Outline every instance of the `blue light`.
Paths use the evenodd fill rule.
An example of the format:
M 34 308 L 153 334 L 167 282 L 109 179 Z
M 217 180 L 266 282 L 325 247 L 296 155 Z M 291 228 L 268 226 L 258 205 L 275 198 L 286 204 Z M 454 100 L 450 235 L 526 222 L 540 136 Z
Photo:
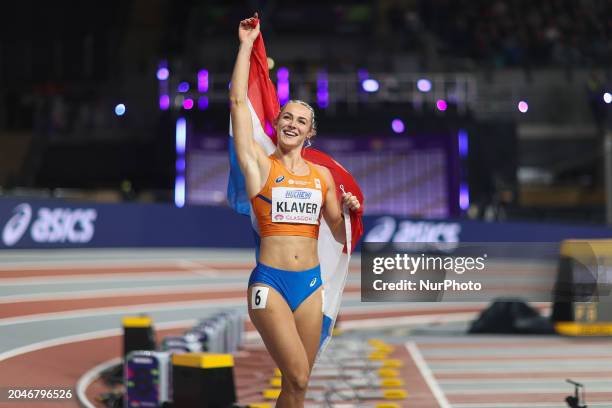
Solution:
M 469 201 L 470 203 L 469 194 L 469 188 L 466 182 L 462 182 L 460 185 L 459 198 L 459 205 L 462 210 L 467 210 L 469 207 Z
M 359 80 L 362 81 L 368 79 L 369 75 L 368 71 L 365 69 L 358 69 L 357 74 Z
M 184 207 L 185 203 L 185 177 L 183 176 L 177 176 L 175 180 L 175 186 L 174 197 L 175 205 L 180 208 Z
M 186 122 L 185 118 L 178 118 L 176 124 L 176 151 L 177 155 L 184 155 L 186 146 Z
M 467 131 L 463 130 L 465 129 L 460 129 L 458 132 L 458 148 L 459 156 L 462 158 L 466 158 L 468 155 L 468 145 L 469 143 Z
M 329 94 L 328 87 L 329 85 L 327 73 L 326 71 L 321 71 L 318 73 L 317 84 L 317 103 L 320 108 L 327 108 L 329 105 Z
M 115 107 L 115 114 L 118 116 L 122 116 L 125 114 L 126 110 L 126 108 L 124 104 L 117 104 Z
M 178 92 L 183 92 L 181 93 L 188 92 L 190 88 L 190 87 L 188 82 L 181 82 L 178 86 Z
M 430 91 L 432 87 L 431 81 L 427 79 L 419 79 L 417 82 L 417 87 L 420 92 L 426 93 Z
M 367 79 L 363 81 L 362 82 L 362 87 L 364 91 L 370 93 L 377 92 L 379 89 L 379 82 L 374 79 Z
M 201 110 L 205 110 L 207 109 L 209 105 L 209 101 L 207 96 L 203 96 L 198 99 L 198 109 Z
M 169 76 L 169 71 L 167 68 L 163 67 L 161 68 L 159 68 L 157 72 L 157 79 L 161 81 L 167 80 Z
M 181 157 L 176 160 L 176 171 L 179 173 L 184 173 L 186 168 L 186 163 L 185 158 Z

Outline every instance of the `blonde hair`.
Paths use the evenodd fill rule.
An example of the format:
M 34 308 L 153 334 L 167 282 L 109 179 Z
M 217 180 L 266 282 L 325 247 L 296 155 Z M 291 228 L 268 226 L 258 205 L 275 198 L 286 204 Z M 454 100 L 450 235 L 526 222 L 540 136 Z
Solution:
M 315 136 L 317 132 L 317 125 L 315 117 L 315 112 L 311 105 L 306 102 L 299 100 L 295 99 L 297 100 L 290 100 L 288 101 L 283 105 L 279 114 L 283 112 L 284 108 L 290 103 L 294 103 L 299 104 L 305 107 L 310 111 L 311 115 L 311 128 L 313 133 L 311 137 Z

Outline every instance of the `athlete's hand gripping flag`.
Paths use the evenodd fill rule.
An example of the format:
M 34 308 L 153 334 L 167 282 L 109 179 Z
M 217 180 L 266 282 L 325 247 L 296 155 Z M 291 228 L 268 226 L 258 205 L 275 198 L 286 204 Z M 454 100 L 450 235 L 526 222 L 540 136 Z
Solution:
M 323 285 L 323 324 L 321 338 L 321 351 L 331 338 L 333 328 L 338 311 L 348 272 L 350 255 L 363 233 L 362 214 L 362 207 L 356 211 L 349 211 L 343 207 L 346 232 L 346 243 L 344 247 L 335 240 L 330 230 L 322 217 L 318 240 L 318 249 Z M 253 123 L 253 136 L 267 154 L 272 154 L 276 146 L 276 135 L 272 124 L 280 112 L 279 102 L 274 85 L 270 79 L 266 52 L 261 32 L 254 43 L 250 58 L 250 67 L 248 83 L 248 103 Z M 233 135 L 230 121 L 230 141 L 229 145 L 230 167 L 230 174 L 227 193 L 230 206 L 240 214 L 251 215 L 255 232 L 257 232 L 256 222 L 250 208 L 250 202 L 246 190 L 245 181 L 239 167 L 232 139 Z M 333 176 L 337 189 L 336 194 L 340 203 L 343 192 L 350 192 L 358 198 L 359 202 L 363 204 L 363 194 L 351 174 L 332 158 L 317 150 L 308 148 L 303 150 L 303 157 L 310 162 L 327 167 Z M 254 26 L 259 22 L 254 18 Z

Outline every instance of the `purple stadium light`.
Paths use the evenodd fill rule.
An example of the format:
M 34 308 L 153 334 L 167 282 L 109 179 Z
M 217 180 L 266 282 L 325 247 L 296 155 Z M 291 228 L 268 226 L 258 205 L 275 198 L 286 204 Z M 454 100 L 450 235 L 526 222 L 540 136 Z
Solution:
M 177 155 L 184 155 L 186 146 L 186 122 L 185 118 L 178 118 L 176 124 L 175 136 L 176 138 L 176 151 Z
M 368 79 L 369 75 L 368 71 L 365 69 L 358 69 L 357 74 L 359 81 L 362 82 L 367 79 Z
M 181 82 L 178 86 L 178 92 L 183 92 L 181 93 L 188 92 L 190 88 L 190 87 L 188 82 Z
M 163 81 L 167 80 L 169 77 L 169 72 L 168 68 L 164 67 L 160 67 L 157 71 L 156 75 L 158 80 Z
M 178 157 L 176 161 L 176 171 L 179 173 L 184 173 L 186 168 L 186 162 L 184 157 Z
M 194 103 L 193 99 L 188 99 L 190 98 L 183 100 L 183 108 L 187 110 L 191 110 L 193 108 L 194 104 Z
M 328 79 L 327 72 L 323 71 L 319 71 L 317 78 L 317 103 L 320 108 L 327 108 L 329 105 L 329 93 L 328 89 L 329 85 Z
M 279 99 L 280 104 L 283 105 L 289 100 L 289 70 L 285 67 L 279 67 L 277 74 L 277 91 Z
M 204 69 L 203 69 L 198 72 L 197 78 L 198 82 L 197 88 L 198 87 L 198 92 L 204 93 L 208 91 L 209 85 L 209 75 L 208 70 Z
M 608 104 L 612 103 L 612 94 L 608 92 L 607 92 L 603 94 L 603 99 L 606 104 Z
M 448 106 L 446 101 L 442 99 L 441 99 L 436 102 L 436 106 L 439 111 L 446 111 Z
M 209 100 L 207 96 L 200 96 L 202 97 L 198 98 L 198 109 L 201 110 L 205 110 L 207 109 L 209 104 Z
M 459 204 L 461 209 L 466 211 L 469 207 L 470 198 L 469 197 L 469 188 L 466 182 L 462 182 L 460 186 L 459 199 Z
M 175 179 L 175 186 L 174 197 L 175 205 L 180 208 L 184 207 L 185 203 L 185 177 L 181 175 L 182 176 L 177 176 Z
M 405 129 L 405 126 L 402 120 L 400 119 L 393 119 L 391 123 L 391 127 L 394 132 L 400 134 L 398 133 L 403 133 Z
M 468 152 L 468 136 L 467 131 L 463 130 L 465 129 L 460 129 L 458 132 L 458 148 L 459 156 L 462 158 L 467 158 Z
M 427 79 L 419 79 L 417 82 L 417 87 L 420 92 L 426 93 L 430 91 L 432 87 L 431 81 Z
M 377 80 L 369 78 L 371 79 L 366 79 L 362 81 L 361 86 L 362 84 L 362 88 L 365 92 L 372 93 L 377 92 L 379 89 L 379 84 Z
M 168 110 L 170 106 L 170 99 L 169 95 L 161 95 L 159 99 L 159 105 L 161 110 Z
M 528 111 L 529 107 L 527 102 L 525 101 L 520 101 L 518 104 L 518 109 L 521 113 L 525 113 Z
M 185 118 L 178 118 L 176 122 L 175 138 L 176 142 L 176 168 L 177 172 L 175 178 L 175 183 L 174 200 L 177 207 L 182 208 L 185 204 L 186 191 L 185 184 L 185 155 L 187 138 L 186 129 L 186 122 Z

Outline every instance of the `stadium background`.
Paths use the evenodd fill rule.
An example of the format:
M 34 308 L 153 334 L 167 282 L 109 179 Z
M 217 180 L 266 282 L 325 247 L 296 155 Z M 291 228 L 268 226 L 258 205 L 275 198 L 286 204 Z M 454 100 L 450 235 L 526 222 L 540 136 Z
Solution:
M 42 379 L 53 375 L 73 386 L 82 373 L 117 353 L 110 345 L 107 354 L 65 364 L 57 338 L 72 338 L 66 344 L 76 347 L 89 333 L 119 328 L 121 314 L 146 311 L 166 325 L 198 317 L 191 306 L 177 305 L 178 299 L 206 302 L 219 284 L 219 271 L 229 270 L 228 299 L 240 296 L 240 279 L 245 280 L 253 260 L 248 221 L 234 214 L 226 205 L 228 123 L 227 88 L 237 47 L 236 22 L 258 10 L 272 67 L 270 74 L 281 99 L 298 98 L 314 104 L 320 129 L 313 146 L 329 153 L 352 172 L 365 192 L 365 237 L 377 227 L 389 226 L 385 240 L 506 242 L 529 241 L 558 243 L 567 238 L 609 238 L 612 219 L 612 139 L 610 132 L 612 12 L 607 1 L 448 1 L 244 2 L 159 0 L 93 3 L 20 1 L 4 4 L 0 22 L 0 200 L 2 307 L 0 363 L 8 373 L 38 369 Z M 562 381 L 574 371 L 593 385 L 592 402 L 605 406 L 612 401 L 612 373 L 597 364 L 612 359 L 609 340 L 530 339 L 513 357 L 524 362 L 507 382 L 502 375 L 492 391 L 464 390 L 465 382 L 487 379 L 491 371 L 446 373 L 435 364 L 449 363 L 454 371 L 462 362 L 450 363 L 450 355 L 424 357 L 452 406 L 536 406 L 552 406 L 571 391 Z M 405 303 L 389 313 L 408 330 L 401 336 L 373 323 L 390 311 L 383 305 L 364 308 L 353 291 L 358 291 L 359 276 L 354 275 L 347 298 L 346 321 L 364 321 L 351 327 L 409 342 L 414 323 L 427 333 L 428 325 L 471 320 L 485 305 L 430 305 L 428 309 Z M 504 371 L 504 349 L 517 339 L 481 339 L 490 350 L 482 359 Z M 448 340 L 442 329 L 419 345 L 424 350 L 435 349 Z M 523 403 L 525 371 L 543 371 L 528 381 L 535 389 Z M 3 384 L 28 385 L 27 375 L 5 376 Z M 567 358 L 575 362 L 574 367 L 553 368 Z M 558 346 L 568 350 L 548 353 L 541 349 Z M 240 301 L 229 300 L 234 308 L 244 307 Z M 550 305 L 536 305 L 546 315 Z M 430 314 L 436 318 L 408 320 Z

